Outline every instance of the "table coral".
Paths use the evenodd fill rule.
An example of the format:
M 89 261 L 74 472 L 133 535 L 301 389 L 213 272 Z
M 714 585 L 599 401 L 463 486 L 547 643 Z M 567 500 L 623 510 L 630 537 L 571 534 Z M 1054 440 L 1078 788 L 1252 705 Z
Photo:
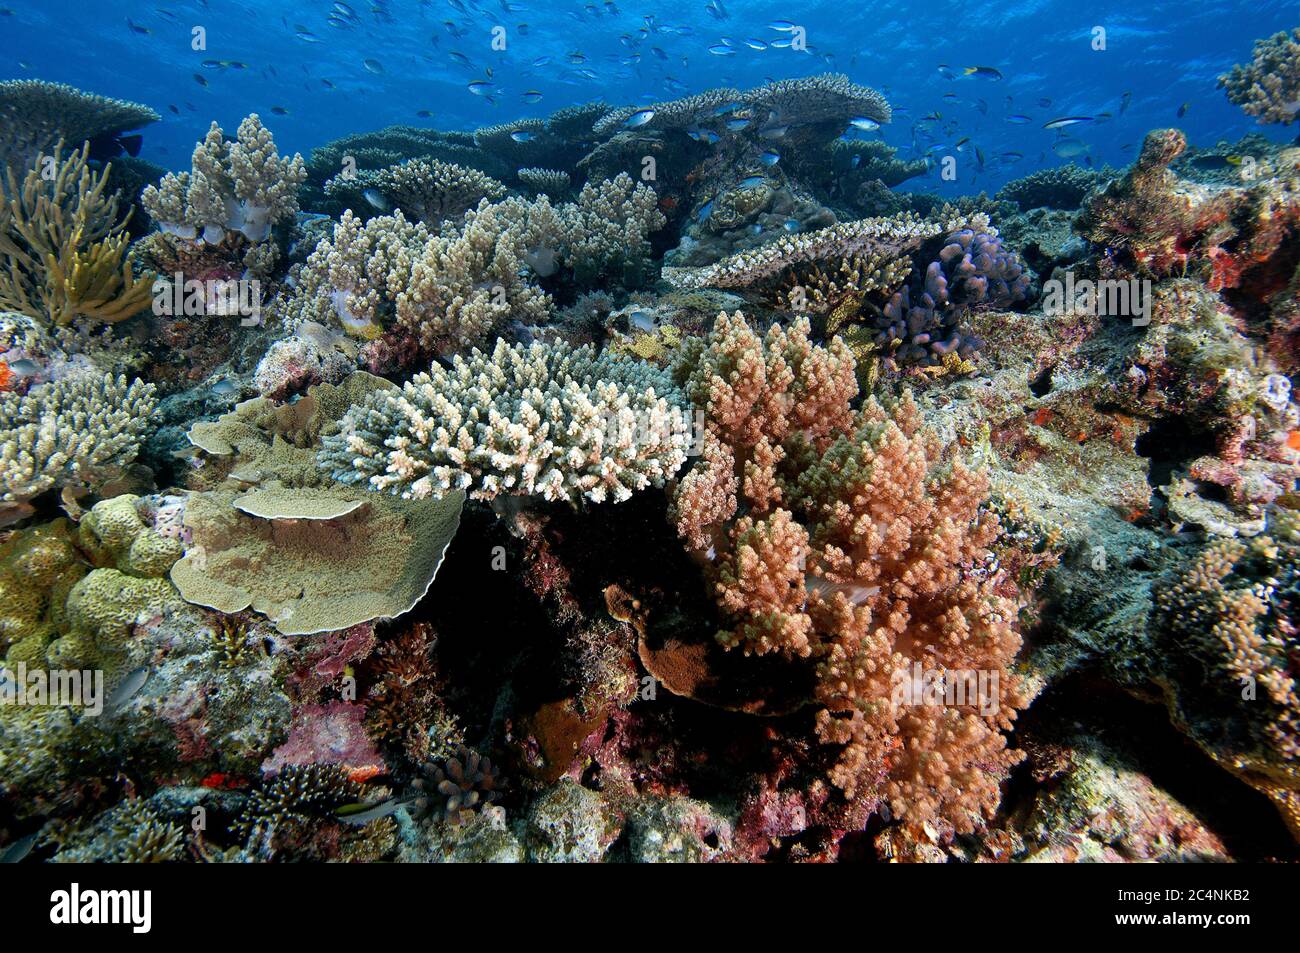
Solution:
M 7 166 L 11 169 L 29 169 L 44 151 L 52 149 L 61 141 L 79 148 L 83 142 L 137 128 L 160 120 L 159 114 L 147 106 L 85 92 L 67 85 L 36 80 L 11 80 L 0 83 L 0 116 L 4 117 L 0 138 L 0 167 Z

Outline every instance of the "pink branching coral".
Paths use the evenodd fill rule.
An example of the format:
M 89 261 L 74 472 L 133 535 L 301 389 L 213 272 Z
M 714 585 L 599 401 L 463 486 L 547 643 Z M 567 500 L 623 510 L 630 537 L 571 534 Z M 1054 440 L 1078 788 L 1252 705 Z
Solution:
M 677 372 L 706 418 L 705 459 L 680 482 L 672 512 L 688 545 L 707 558 L 717 601 L 729 627 L 717 635 L 721 644 L 751 653 L 811 657 L 817 664 L 817 733 L 824 744 L 843 746 L 830 778 L 850 798 L 879 798 L 910 828 L 943 837 L 975 830 L 999 803 L 999 781 L 1019 757 L 1006 749 L 1003 734 L 1026 701 L 1010 666 L 1020 645 L 1014 602 L 995 591 L 1008 583 L 984 568 L 1001 526 L 983 507 L 988 481 L 961 463 L 945 459 L 936 436 L 926 431 L 910 394 L 888 409 L 873 399 L 854 412 L 854 362 L 838 338 L 824 348 L 809 343 L 806 321 L 757 337 L 739 313 L 720 317 L 711 335 L 686 354 Z

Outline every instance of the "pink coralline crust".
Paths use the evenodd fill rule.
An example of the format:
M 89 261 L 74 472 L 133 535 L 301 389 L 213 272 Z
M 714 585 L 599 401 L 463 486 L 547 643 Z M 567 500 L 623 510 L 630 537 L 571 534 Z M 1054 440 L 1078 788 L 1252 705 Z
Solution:
M 1020 644 L 1010 580 L 984 569 L 1001 525 L 983 509 L 988 479 L 943 455 L 938 438 L 925 430 L 910 394 L 888 409 L 873 400 L 851 412 L 853 362 L 837 339 L 824 349 L 810 345 L 806 322 L 759 340 L 739 316 L 721 318 L 703 345 L 685 359 L 699 362 L 690 377 L 693 401 L 705 411 L 707 431 L 721 450 L 697 469 L 700 483 L 724 483 L 727 473 L 717 462 L 730 453 L 738 486 L 729 509 L 698 503 L 712 498 L 688 477 L 678 487 L 673 510 L 687 543 L 710 541 L 708 574 L 728 628 L 717 635 L 722 645 L 749 653 L 813 658 L 817 666 L 818 737 L 841 750 L 829 778 L 850 800 L 883 798 L 903 824 L 935 841 L 977 829 L 1000 802 L 1000 781 L 1020 755 L 1007 751 L 1004 734 L 1026 700 L 1011 667 Z M 899 693 L 917 667 L 955 686 L 951 697 L 927 702 L 919 685 L 911 697 Z M 986 695 L 956 694 L 956 671 L 985 679 Z M 822 411 L 793 422 L 789 395 Z
M 261 766 L 265 775 L 273 775 L 286 766 L 322 763 L 339 765 L 353 775 L 372 776 L 386 771 L 384 761 L 364 729 L 365 707 L 347 702 L 335 701 L 320 705 L 303 705 L 293 712 L 289 737 Z
M 747 850 L 756 858 L 763 856 L 776 839 L 800 834 L 809 827 L 809 814 L 803 793 L 795 791 L 779 791 L 765 788 L 743 802 L 736 825 L 735 838 L 737 846 Z
M 337 680 L 348 666 L 360 661 L 369 656 L 376 644 L 373 623 L 364 623 L 350 628 L 314 636 L 302 655 L 302 660 L 289 680 L 298 698 L 313 698 L 322 689 Z

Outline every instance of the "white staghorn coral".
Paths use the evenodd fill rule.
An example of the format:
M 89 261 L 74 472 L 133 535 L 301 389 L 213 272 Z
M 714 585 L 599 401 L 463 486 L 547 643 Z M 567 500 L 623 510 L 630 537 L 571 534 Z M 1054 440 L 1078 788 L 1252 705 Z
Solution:
M 27 501 L 53 487 L 87 487 L 113 476 L 135 458 L 156 404 L 154 386 L 137 380 L 128 384 L 127 378 L 84 371 L 34 388 L 24 396 L 0 392 L 0 497 L 0 522 L 6 511 L 20 511 Z
M 596 356 L 590 347 L 571 348 L 564 344 L 509 345 L 499 341 L 490 357 L 475 349 L 468 359 L 456 356 L 450 369 L 437 365 L 396 391 L 378 391 L 353 407 L 340 421 L 340 432 L 326 437 L 319 460 L 337 479 L 413 498 L 440 497 L 461 488 L 475 499 L 491 499 L 502 493 L 538 495 L 550 500 L 622 502 L 637 490 L 660 485 L 684 464 L 692 433 L 684 399 L 665 372 L 634 360 Z

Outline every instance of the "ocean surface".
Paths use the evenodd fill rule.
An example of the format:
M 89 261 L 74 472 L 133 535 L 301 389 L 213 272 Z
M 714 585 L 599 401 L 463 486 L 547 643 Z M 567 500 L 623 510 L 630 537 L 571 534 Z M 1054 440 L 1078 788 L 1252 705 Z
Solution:
M 186 168 L 192 148 L 213 120 L 232 130 L 248 112 L 260 113 L 282 151 L 304 153 L 342 135 L 398 124 L 471 130 L 601 99 L 612 105 L 651 104 L 722 86 L 749 88 L 770 80 L 837 72 L 884 93 L 895 108 L 894 122 L 862 137 L 882 136 L 906 159 L 960 152 L 969 158 L 955 182 L 942 182 L 937 165 L 902 188 L 950 194 L 989 191 L 1038 168 L 1067 163 L 1124 166 L 1131 162 L 1146 130 L 1176 124 L 1196 147 L 1262 130 L 1216 89 L 1216 77 L 1235 63 L 1248 62 L 1253 41 L 1293 25 L 1293 2 L 1146 3 L 1021 0 L 999 3 L 699 2 L 523 2 L 519 0 L 355 0 L 351 2 L 124 2 L 89 4 L 79 0 L 9 0 L 0 10 L 0 77 L 55 81 L 153 106 L 164 118 L 146 130 L 141 156 L 172 169 Z M 1093 120 L 1053 131 L 1044 124 L 1069 115 Z M 205 49 L 195 49 L 195 28 L 204 30 Z M 1276 141 L 1290 137 L 1284 128 L 1264 132 Z M 806 42 L 793 42 L 797 26 Z

